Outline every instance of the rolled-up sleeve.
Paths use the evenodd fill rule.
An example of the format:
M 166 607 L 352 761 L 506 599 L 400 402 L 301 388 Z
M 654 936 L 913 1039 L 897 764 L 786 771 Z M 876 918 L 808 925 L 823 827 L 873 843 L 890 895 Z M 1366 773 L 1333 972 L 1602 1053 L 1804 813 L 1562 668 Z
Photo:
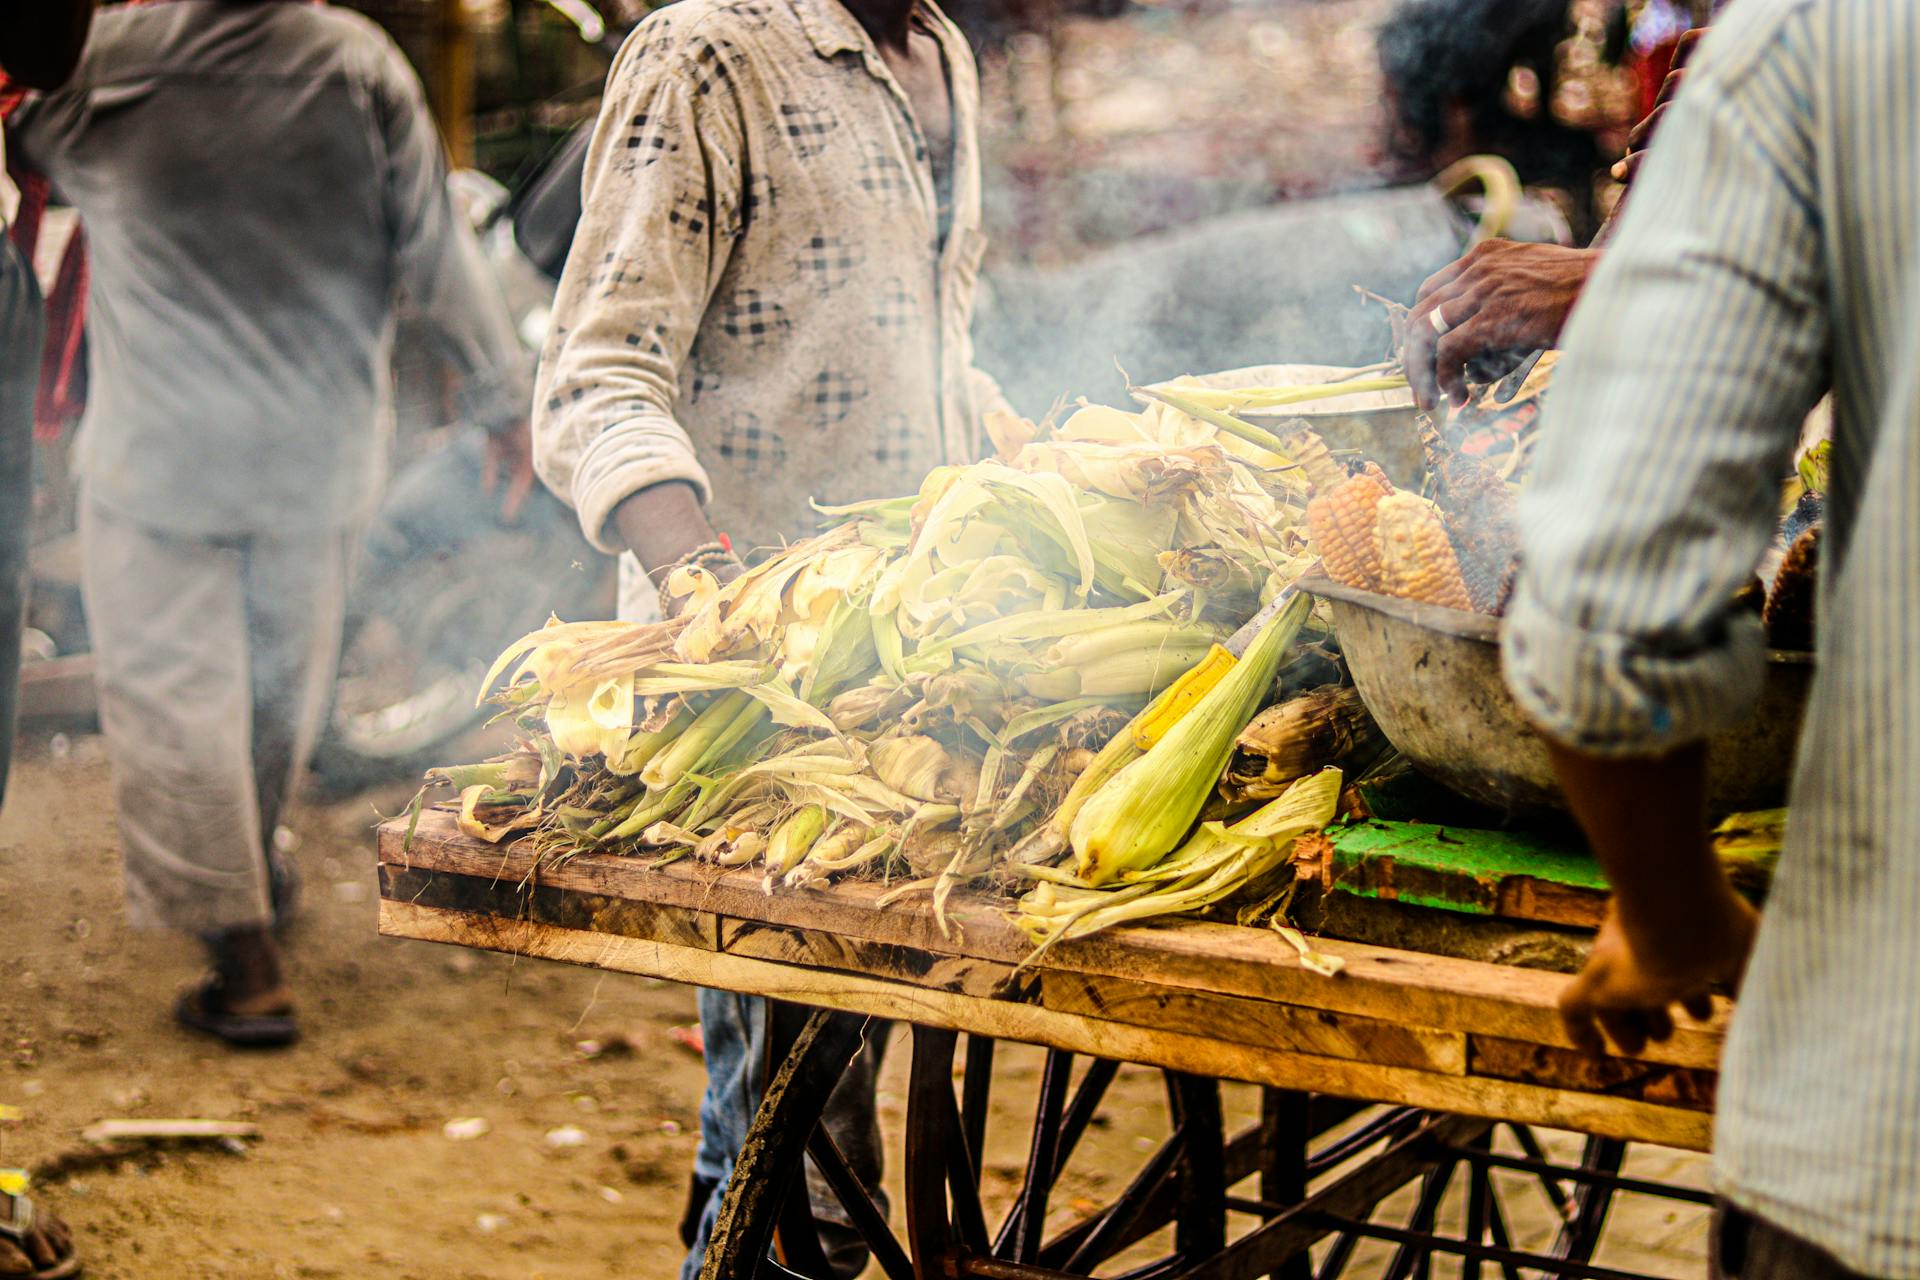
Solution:
M 731 237 L 739 216 L 738 111 L 720 80 L 685 59 L 648 49 L 644 25 L 627 44 L 610 80 L 583 174 L 583 216 L 564 271 L 536 384 L 534 419 L 535 466 L 550 488 L 576 509 L 587 539 L 610 554 L 626 549 L 609 522 L 616 507 L 634 492 L 667 481 L 686 481 L 708 500 L 709 480 L 674 409 L 683 367 L 728 258 Z
M 1710 38 L 1649 160 L 1621 229 L 1575 312 L 1543 421 L 1539 458 L 1521 503 L 1523 575 L 1503 633 L 1506 676 L 1515 697 L 1545 734 L 1594 754 L 1651 754 L 1703 738 L 1749 711 L 1763 676 L 1764 650 L 1757 620 L 1729 602 L 1754 571 L 1777 517 L 1779 486 L 1801 421 L 1825 385 L 1828 338 L 1807 77 L 1780 33 L 1738 29 Z

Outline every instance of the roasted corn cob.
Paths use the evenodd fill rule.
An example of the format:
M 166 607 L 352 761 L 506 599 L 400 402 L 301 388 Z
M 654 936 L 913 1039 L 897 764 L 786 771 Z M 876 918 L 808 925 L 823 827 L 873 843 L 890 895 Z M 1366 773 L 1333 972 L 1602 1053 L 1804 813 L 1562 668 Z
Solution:
M 1429 468 L 1434 478 L 1434 501 L 1442 512 L 1474 610 L 1490 614 L 1501 613 L 1517 566 L 1518 540 L 1515 499 L 1509 484 L 1487 465 L 1454 451 L 1429 424 L 1421 431 Z
M 1381 568 L 1376 539 L 1376 506 L 1396 491 L 1377 466 L 1369 462 L 1362 471 L 1311 499 L 1307 512 L 1310 539 L 1328 574 L 1340 583 L 1366 590 L 1381 590 Z
M 1283 436 L 1283 445 L 1289 457 L 1298 465 L 1316 494 L 1328 493 L 1348 478 L 1348 473 L 1333 458 L 1322 437 L 1309 428 L 1303 426 Z
M 1763 620 L 1769 645 L 1775 649 L 1811 651 L 1815 637 L 1815 602 L 1821 525 L 1815 524 L 1802 532 L 1792 543 L 1777 573 L 1763 611 Z
M 1381 588 L 1387 595 L 1471 612 L 1473 605 L 1442 515 L 1435 505 L 1413 493 L 1394 493 L 1380 500 L 1377 507 L 1377 533 Z
M 1270 799 L 1282 794 L 1291 783 L 1331 765 L 1353 774 L 1355 763 L 1366 764 L 1384 740 L 1356 690 L 1350 686 L 1326 685 L 1266 708 L 1241 732 L 1219 786 L 1220 795 L 1235 802 Z

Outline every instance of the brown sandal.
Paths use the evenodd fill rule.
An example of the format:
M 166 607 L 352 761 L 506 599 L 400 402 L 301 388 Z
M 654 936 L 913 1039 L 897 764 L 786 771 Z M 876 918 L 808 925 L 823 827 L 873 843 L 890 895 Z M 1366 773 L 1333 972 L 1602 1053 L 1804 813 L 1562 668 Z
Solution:
M 44 1244 L 51 1245 L 50 1238 L 62 1225 L 52 1214 L 37 1215 L 33 1202 L 24 1195 L 0 1192 L 0 1269 L 0 1280 L 68 1280 L 81 1274 L 81 1263 L 69 1238 L 53 1262 L 35 1269 L 34 1254 L 28 1243 L 30 1237 L 39 1234 Z M 36 1233 L 36 1218 L 41 1223 L 40 1230 Z
M 260 1014 L 240 1014 L 227 1009 L 224 991 L 217 977 L 209 977 L 180 996 L 175 1005 L 174 1016 L 182 1026 L 214 1036 L 236 1048 L 278 1048 L 290 1045 L 298 1039 L 298 1029 L 292 1010 Z

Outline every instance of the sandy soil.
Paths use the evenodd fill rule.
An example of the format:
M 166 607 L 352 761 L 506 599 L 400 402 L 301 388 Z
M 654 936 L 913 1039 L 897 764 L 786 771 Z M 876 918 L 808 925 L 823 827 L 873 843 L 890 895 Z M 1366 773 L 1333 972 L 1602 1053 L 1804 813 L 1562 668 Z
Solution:
M 97 738 L 76 738 L 64 761 L 43 753 L 20 766 L 0 831 L 0 925 L 12 980 L 0 986 L 0 1101 L 23 1109 L 22 1122 L 0 1132 L 0 1164 L 32 1167 L 77 1146 L 77 1130 L 103 1117 L 200 1117 L 255 1121 L 264 1135 L 242 1153 L 173 1151 L 43 1184 L 40 1196 L 79 1228 L 93 1277 L 542 1277 L 669 1276 L 680 1251 L 673 1234 L 692 1150 L 701 1065 L 669 1032 L 692 1019 L 692 996 L 682 988 L 377 938 L 368 798 L 296 817 L 297 859 L 307 878 L 306 908 L 288 941 L 306 1039 L 287 1053 L 243 1056 L 178 1030 L 167 1015 L 174 993 L 195 975 L 200 958 L 189 940 L 125 928 L 110 807 Z M 470 1142 L 443 1137 L 445 1122 L 483 1117 L 491 1132 Z M 585 1134 L 579 1147 L 549 1147 L 548 1133 L 570 1125 Z M 578 1045 L 591 1039 L 633 1047 L 589 1057 Z

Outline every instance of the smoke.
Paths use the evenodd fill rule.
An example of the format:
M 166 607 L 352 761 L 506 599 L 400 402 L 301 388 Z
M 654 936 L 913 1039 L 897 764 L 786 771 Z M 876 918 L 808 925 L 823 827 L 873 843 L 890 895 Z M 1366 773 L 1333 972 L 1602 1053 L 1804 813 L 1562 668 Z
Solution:
M 1132 241 L 1056 271 L 1000 271 L 983 291 L 975 324 L 977 361 L 997 378 L 1016 408 L 1037 418 L 1061 395 L 1127 404 L 1116 359 L 1138 383 L 1255 365 L 1286 363 L 1363 365 L 1388 356 L 1392 338 L 1382 309 L 1361 303 L 1353 285 L 1409 301 L 1423 279 L 1459 256 L 1468 229 L 1460 215 L 1429 187 L 1418 186 L 1299 201 L 1229 216 Z

